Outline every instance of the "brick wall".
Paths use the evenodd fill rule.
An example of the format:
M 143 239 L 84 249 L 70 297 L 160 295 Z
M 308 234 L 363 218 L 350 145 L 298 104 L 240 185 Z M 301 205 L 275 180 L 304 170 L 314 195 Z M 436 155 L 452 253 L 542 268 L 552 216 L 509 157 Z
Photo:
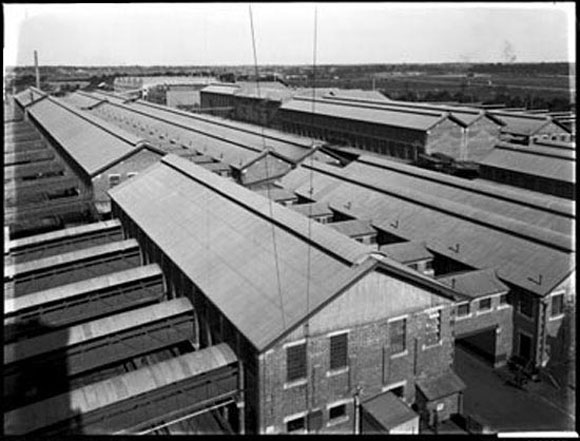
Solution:
M 446 119 L 429 130 L 427 141 L 425 147 L 425 151 L 427 154 L 442 153 L 457 159 L 461 158 L 462 145 L 464 142 L 464 129 L 456 123 L 448 119 Z
M 489 154 L 499 140 L 500 126 L 499 126 L 488 118 L 484 117 L 478 120 L 466 129 L 467 131 L 467 147 L 465 156 L 462 159 L 470 161 L 479 161 Z
M 513 308 L 510 304 L 500 305 L 500 295 L 491 296 L 491 309 L 488 311 L 478 311 L 478 301 L 484 297 L 470 302 L 470 315 L 463 317 L 455 316 L 455 335 L 456 339 L 460 339 L 481 331 L 488 331 L 492 328 L 495 328 L 493 340 L 494 338 L 495 351 L 492 355 L 494 364 L 499 365 L 504 364 L 512 354 L 513 336 Z M 477 345 L 477 341 L 472 342 Z
M 389 348 L 389 335 L 388 319 L 381 320 L 348 328 L 348 368 L 334 372 L 329 371 L 330 348 L 328 332 L 313 335 L 308 339 L 307 354 L 309 379 L 290 384 L 286 383 L 286 349 L 284 344 L 299 341 L 304 337 L 303 328 L 299 329 L 263 356 L 260 368 L 263 380 L 261 387 L 265 401 L 262 406 L 261 432 L 286 432 L 285 418 L 320 408 L 323 413 L 323 432 L 329 431 L 347 433 L 352 433 L 354 421 L 354 406 L 347 404 L 347 418 L 337 423 L 329 421 L 328 409 L 334 403 L 353 399 L 357 386 L 361 388 L 360 396 L 363 401 L 381 393 L 391 385 L 405 383 L 403 398 L 410 404 L 415 400 L 415 378 L 435 375 L 452 364 L 453 352 L 453 340 L 451 328 L 451 306 L 442 308 L 442 342 L 432 347 L 424 347 L 426 313 L 420 312 L 407 315 L 407 330 L 406 351 L 399 355 L 391 356 Z

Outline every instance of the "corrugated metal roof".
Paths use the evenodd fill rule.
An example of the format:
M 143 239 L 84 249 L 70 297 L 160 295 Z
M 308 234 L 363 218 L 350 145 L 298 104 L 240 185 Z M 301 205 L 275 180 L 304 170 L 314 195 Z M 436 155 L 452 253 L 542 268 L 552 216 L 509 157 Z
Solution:
M 386 392 L 362 403 L 362 408 L 370 415 L 383 427 L 387 430 L 393 429 L 400 425 L 419 417 L 415 412 L 392 392 Z
M 550 123 L 551 119 L 548 117 L 540 116 L 536 116 L 520 113 L 506 112 L 490 111 L 489 113 L 501 120 L 506 126 L 502 128 L 502 132 L 519 135 L 531 136 L 546 125 Z
M 424 394 L 428 401 L 433 401 L 459 392 L 465 389 L 466 387 L 463 381 L 451 369 L 434 378 L 430 377 L 425 379 L 421 379 L 417 381 L 417 386 L 422 393 Z
M 315 96 L 321 98 L 327 98 L 332 97 L 349 99 L 360 100 L 375 100 L 381 102 L 389 102 L 390 100 L 378 91 L 358 89 L 325 88 L 315 88 L 314 91 Z M 311 98 L 313 94 L 313 88 L 300 88 L 296 90 L 296 96 L 303 97 L 307 97 Z
M 238 89 L 239 91 L 240 86 L 232 83 L 233 84 L 218 84 L 210 85 L 202 89 L 201 88 L 201 93 L 210 93 L 228 95 L 233 95 Z
M 21 248 L 53 241 L 84 234 L 112 229 L 121 229 L 121 223 L 118 219 L 108 220 L 109 221 L 96 222 L 87 224 L 63 229 L 51 232 L 39 234 L 27 237 L 15 239 L 11 241 L 11 249 L 15 251 Z
M 226 343 L 220 344 L 183 355 L 109 379 L 90 384 L 70 392 L 40 401 L 6 413 L 4 421 L 4 432 L 11 434 L 23 434 L 68 420 L 72 417 L 71 409 L 81 414 L 85 414 L 153 391 L 161 387 L 177 383 L 192 377 L 237 362 L 237 357 Z
M 480 163 L 481 166 L 501 169 L 529 175 L 542 177 L 566 183 L 576 183 L 575 170 L 576 166 L 575 159 L 575 152 L 571 152 L 561 151 L 569 154 L 553 154 L 549 155 L 542 151 L 546 149 L 548 154 L 554 150 L 548 147 L 518 147 L 496 146 Z
M 333 214 L 332 210 L 329 208 L 328 204 L 322 203 L 309 203 L 305 204 L 296 204 L 290 205 L 291 209 L 302 214 L 306 216 L 316 217 L 323 216 L 332 216 Z
M 327 224 L 328 226 L 345 235 L 351 237 L 356 237 L 372 235 L 376 235 L 377 231 L 371 226 L 371 222 L 357 219 L 352 219 L 354 220 L 349 220 L 336 222 L 332 222 Z
M 422 131 L 428 130 L 441 122 L 447 118 L 446 114 L 440 112 L 424 111 L 418 111 L 406 109 L 383 108 L 376 106 L 361 106 L 327 100 L 315 100 L 314 109 L 310 98 L 295 98 L 280 107 L 279 111 L 291 111 L 309 114 L 319 114 L 347 120 L 355 120 L 373 124 L 384 125 Z
M 436 278 L 440 281 L 446 284 L 461 293 L 473 298 L 481 297 L 494 294 L 509 292 L 509 287 L 507 286 L 498 279 L 494 269 L 488 268 L 488 269 L 469 271 L 457 274 L 452 274 Z
M 424 242 L 418 242 L 411 241 L 407 242 L 397 243 L 383 245 L 378 249 L 387 256 L 397 261 L 405 264 L 428 259 L 432 259 L 434 256 L 426 247 Z
M 93 176 L 122 158 L 137 150 L 136 144 L 142 141 L 141 139 L 112 126 L 105 127 L 106 123 L 102 122 L 96 123 L 81 117 L 69 108 L 59 104 L 52 98 L 48 98 L 34 104 L 28 109 L 29 113 L 58 143 L 89 176 Z
M 471 181 L 433 171 L 423 169 L 401 163 L 368 156 L 362 156 L 346 168 L 347 172 L 362 176 L 367 176 L 375 182 L 382 182 L 384 186 L 395 185 L 424 192 L 475 208 L 494 213 L 503 217 L 518 220 L 524 220 L 528 223 L 546 229 L 569 235 L 573 227 L 572 219 L 576 217 L 574 204 L 557 197 L 538 195 L 517 189 L 498 188 L 497 185 L 483 181 Z
M 486 117 L 487 113 L 480 109 L 464 107 L 446 106 L 420 102 L 407 102 L 390 100 L 365 99 L 346 97 L 341 97 L 325 96 L 326 99 L 355 103 L 368 104 L 386 108 L 398 108 L 415 109 L 440 112 L 441 113 L 449 112 L 455 118 L 466 126 L 473 124 L 481 118 Z M 490 118 L 494 121 L 500 122 L 496 118 L 491 115 Z
M 273 187 L 269 189 L 264 189 L 254 191 L 264 197 L 269 198 L 275 201 L 279 201 L 296 200 L 298 196 L 292 192 L 282 188 L 277 187 Z
M 307 271 L 304 259 L 308 252 L 309 222 L 307 218 L 277 204 L 271 204 L 267 199 L 176 156 L 169 155 L 137 178 L 127 181 L 110 191 L 111 198 L 145 233 L 205 294 L 260 351 L 306 316 L 306 284 L 310 285 L 310 309 L 314 309 L 338 291 L 358 270 L 353 264 L 368 253 L 370 249 L 322 225 L 310 222 L 311 254 L 311 271 Z M 275 233 L 277 254 L 275 254 L 272 239 L 272 227 Z M 279 288 L 283 298 L 280 304 Z M 307 273 L 312 275 L 307 283 Z M 277 278 L 279 272 L 280 286 Z
M 509 204 L 502 210 L 490 203 L 479 202 L 480 207 L 470 205 L 477 194 L 463 191 L 456 200 L 445 193 L 442 187 L 435 185 L 433 181 L 424 180 L 421 186 L 413 185 L 407 179 L 400 181 L 386 170 L 377 169 L 373 174 L 369 167 L 363 168 L 358 165 L 351 170 L 352 163 L 342 170 L 319 163 L 313 166 L 313 199 L 319 202 L 329 203 L 333 207 L 343 207 L 350 203 L 352 208 L 344 211 L 351 215 L 371 220 L 374 226 L 407 240 L 425 241 L 429 249 L 465 263 L 476 268 L 496 268 L 500 278 L 537 294 L 545 295 L 570 274 L 574 267 L 572 250 L 574 245 L 570 235 L 574 228 L 574 221 L 551 211 Z M 308 194 L 309 180 L 295 191 L 299 194 Z M 538 275 L 542 275 L 542 281 L 538 284 Z M 298 171 L 304 176 L 304 171 Z
M 54 351 L 62 350 L 110 335 L 114 335 L 158 321 L 164 321 L 174 316 L 193 311 L 191 303 L 187 298 L 183 297 L 150 305 L 126 312 L 116 314 L 67 328 L 66 331 L 60 330 L 38 336 L 4 346 L 4 364 L 14 363 Z
M 14 275 L 24 274 L 45 269 L 54 266 L 73 262 L 109 253 L 122 252 L 133 249 L 138 249 L 139 245 L 134 238 L 125 240 L 74 251 L 47 257 L 31 261 L 14 264 L 13 273 Z
M 14 99 L 20 106 L 25 107 L 47 96 L 47 94 L 33 87 L 27 89 L 14 96 Z
M 164 276 L 157 264 L 151 264 L 144 266 L 138 267 L 105 275 L 74 283 L 60 286 L 50 289 L 14 298 L 8 298 L 4 300 L 4 308 L 5 320 L 12 315 L 22 313 L 20 312 L 55 302 L 60 301 L 113 286 L 121 284 L 127 284 L 135 281 L 154 276 Z

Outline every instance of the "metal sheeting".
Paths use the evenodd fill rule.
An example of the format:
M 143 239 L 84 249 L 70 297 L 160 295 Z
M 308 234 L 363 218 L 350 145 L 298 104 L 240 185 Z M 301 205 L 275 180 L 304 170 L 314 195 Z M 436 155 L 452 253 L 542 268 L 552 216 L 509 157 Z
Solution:
M 275 201 L 289 201 L 297 199 L 297 195 L 292 192 L 287 190 L 283 188 L 274 187 L 274 188 L 260 190 L 256 190 L 256 193 L 261 195 L 264 197 L 268 197 Z
M 190 312 L 193 314 L 193 308 L 190 301 L 186 298 L 180 298 L 163 302 L 126 312 L 112 315 L 75 326 L 4 346 L 4 364 L 16 363 L 54 351 L 61 350 L 66 350 L 76 345 L 85 344 L 92 340 L 111 336 L 149 325 L 155 322 L 167 320 L 174 316 Z
M 473 124 L 481 118 L 485 116 L 485 112 L 479 109 L 452 107 L 419 102 L 409 102 L 390 100 L 385 101 L 372 99 L 362 99 L 347 97 L 336 97 L 326 96 L 323 98 L 333 101 L 342 101 L 346 102 L 376 105 L 380 107 L 396 109 L 396 108 L 411 109 L 434 111 L 442 113 L 448 112 L 456 119 L 466 126 Z
M 7 268 L 6 270 L 12 270 L 12 274 L 16 276 L 22 276 L 26 274 L 47 269 L 54 266 L 69 264 L 91 258 L 112 253 L 120 253 L 134 249 L 138 249 L 139 246 L 136 240 L 132 239 L 126 240 L 70 252 L 44 258 L 28 262 L 23 262 Z
M 112 229 L 120 229 L 121 225 L 119 220 L 114 219 L 109 221 L 96 222 L 55 231 L 31 236 L 12 240 L 11 243 L 11 250 L 16 251 L 20 248 L 32 246 L 85 234 Z
M 210 85 L 200 90 L 201 93 L 208 93 L 228 95 L 234 95 L 237 90 L 239 90 L 240 86 L 235 84 L 229 85 L 213 84 L 215 85 Z
M 371 226 L 371 222 L 362 220 L 355 219 L 345 221 L 328 223 L 328 226 L 350 237 L 355 237 L 371 235 L 376 235 L 377 231 Z
M 460 392 L 466 388 L 466 387 L 462 380 L 451 370 L 443 373 L 434 379 L 433 377 L 417 380 L 417 387 L 424 395 L 428 401 L 433 401 Z
M 409 241 L 411 242 L 406 242 L 384 245 L 379 248 L 379 251 L 383 253 L 388 257 L 405 264 L 428 259 L 433 259 L 433 255 L 426 247 L 424 242 L 417 242 Z
M 557 233 L 534 225 L 532 213 L 528 212 L 512 219 L 493 212 L 490 207 L 473 208 L 465 201 L 475 195 L 464 195 L 464 202 L 448 200 L 438 187 L 427 181 L 419 188 L 411 190 L 406 186 L 397 185 L 398 180 L 389 178 L 389 171 L 383 170 L 373 178 L 368 170 L 348 173 L 349 168 L 338 170 L 330 166 L 316 165 L 313 172 L 314 191 L 313 198 L 318 202 L 330 203 L 332 207 L 343 207 L 350 203 L 349 214 L 371 220 L 374 226 L 406 240 L 425 241 L 429 249 L 465 263 L 476 268 L 496 268 L 500 278 L 537 294 L 545 295 L 571 273 L 573 266 L 573 253 L 554 248 L 551 244 L 556 243 L 571 249 L 573 245 L 570 234 Z M 563 222 L 552 213 L 544 213 L 546 228 L 550 222 Z M 307 181 L 296 193 L 306 193 L 310 185 Z M 542 239 L 547 243 L 538 243 L 536 239 Z M 527 229 L 529 238 L 522 235 Z M 568 219 L 569 225 L 573 227 L 573 222 Z M 497 229 L 495 225 L 507 228 Z M 319 186 L 319 178 L 323 179 Z
M 494 269 L 484 269 L 482 270 L 470 271 L 458 274 L 453 274 L 438 278 L 439 281 L 451 287 L 455 290 L 470 297 L 475 298 L 495 294 L 508 292 L 509 288 L 498 279 Z
M 280 107 L 280 111 L 290 111 L 303 113 L 320 115 L 348 120 L 355 120 L 368 123 L 410 129 L 414 130 L 425 131 L 444 121 L 447 117 L 444 112 L 423 111 L 404 109 L 400 109 L 354 105 L 326 100 L 316 100 L 314 106 L 312 100 L 304 98 L 295 98 Z
M 387 430 L 393 429 L 402 424 L 419 417 L 413 410 L 404 403 L 392 392 L 387 392 L 377 396 L 372 399 L 362 403 L 362 408 L 370 415 L 383 427 Z
M 508 215 L 514 210 L 513 214 L 516 218 L 523 217 L 534 222 L 538 219 L 542 213 L 550 213 L 569 218 L 575 217 L 575 209 L 574 204 L 554 196 L 536 194 L 529 191 L 516 188 L 503 186 L 499 187 L 495 183 L 479 180 L 472 181 L 451 176 L 438 172 L 428 170 L 390 160 L 372 156 L 362 155 L 356 161 L 361 163 L 376 166 L 382 169 L 394 171 L 401 175 L 408 175 L 416 178 L 421 181 L 429 182 L 429 186 L 437 184 L 437 194 L 445 194 L 446 198 L 456 193 L 464 196 L 457 201 L 472 203 L 477 207 L 481 207 L 487 210 L 497 211 L 503 215 Z M 570 225 L 565 225 L 563 231 L 554 226 L 555 219 L 551 217 L 546 224 L 556 231 L 570 232 Z M 528 207 L 534 210 L 528 213 L 519 211 L 523 207 Z
M 369 248 L 319 224 L 310 222 L 311 247 L 309 251 L 309 219 L 229 181 L 219 177 L 181 158 L 170 155 L 135 179 L 114 188 L 110 193 L 112 199 L 120 208 L 168 258 L 178 266 L 240 331 L 260 350 L 303 319 L 307 313 L 306 292 L 309 284 L 310 310 L 326 301 L 356 275 L 362 266 L 351 268 L 352 264 L 368 254 Z M 311 268 L 309 272 L 304 257 L 311 252 Z M 274 233 L 276 240 L 276 253 L 272 237 Z
M 511 171 L 528 175 L 541 177 L 557 181 L 568 183 L 576 183 L 575 170 L 575 158 L 556 157 L 556 155 L 548 156 L 542 154 L 538 154 L 538 148 L 513 148 L 495 147 L 480 163 L 481 166 Z
M 333 214 L 332 210 L 328 206 L 327 204 L 321 203 L 323 204 L 315 203 L 309 203 L 307 204 L 295 204 L 290 206 L 290 208 L 306 216 L 312 217 L 327 216 L 332 216 Z
M 15 101 L 22 107 L 25 107 L 42 98 L 46 96 L 46 94 L 39 90 L 33 87 L 31 87 L 14 96 Z
M 136 147 L 131 143 L 94 124 L 61 106 L 55 103 L 50 97 L 35 104 L 29 108 L 29 113 L 58 143 L 62 148 L 88 175 L 92 176 L 127 155 L 135 151 Z
M 99 98 L 88 94 L 80 93 L 70 93 L 60 99 L 67 104 L 71 105 L 80 109 L 86 108 L 94 105 L 104 100 L 103 98 Z
M 109 274 L 54 288 L 14 298 L 4 299 L 5 317 L 9 317 L 15 314 L 28 310 L 79 296 L 87 293 L 105 289 L 112 286 L 131 283 L 136 281 L 155 276 L 162 276 L 162 273 L 158 265 L 153 264 L 145 266 L 134 268 Z
M 84 414 L 101 409 L 119 402 L 152 392 L 158 389 L 237 362 L 237 358 L 227 344 L 223 343 L 202 350 L 180 356 L 109 379 L 91 384 L 61 395 L 38 402 L 6 413 L 4 427 L 5 433 L 18 434 L 31 432 L 73 418 L 75 411 Z
M 550 119 L 546 117 L 533 117 L 529 115 L 522 114 L 495 112 L 491 111 L 490 114 L 502 121 L 506 126 L 502 128 L 502 132 L 527 136 L 532 135 L 550 122 Z

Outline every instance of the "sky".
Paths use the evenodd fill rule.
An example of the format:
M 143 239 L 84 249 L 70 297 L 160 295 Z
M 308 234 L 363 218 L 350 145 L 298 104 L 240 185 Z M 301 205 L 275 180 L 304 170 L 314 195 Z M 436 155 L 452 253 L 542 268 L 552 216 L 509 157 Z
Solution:
M 503 3 L 338 3 L 257 3 L 251 5 L 255 34 L 257 64 L 313 64 L 315 9 L 317 16 L 316 64 L 477 62 L 530 62 L 575 61 L 575 2 Z M 39 51 L 39 65 L 249 65 L 254 63 L 249 3 L 130 3 L 124 4 L 85 3 L 81 4 L 4 4 L 4 65 L 33 65 L 33 50 Z

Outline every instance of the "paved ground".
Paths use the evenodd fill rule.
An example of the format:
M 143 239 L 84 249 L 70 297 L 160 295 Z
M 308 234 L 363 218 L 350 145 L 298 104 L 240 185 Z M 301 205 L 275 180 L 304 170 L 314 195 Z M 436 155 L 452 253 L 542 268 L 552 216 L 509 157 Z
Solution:
M 509 377 L 507 369 L 493 370 L 491 366 L 475 356 L 456 345 L 455 370 L 467 386 L 464 396 L 464 413 L 479 418 L 484 423 L 489 425 L 494 432 L 533 431 L 575 431 L 575 414 L 574 391 L 566 387 L 558 390 L 546 382 L 534 383 L 528 383 L 525 391 L 505 383 Z

